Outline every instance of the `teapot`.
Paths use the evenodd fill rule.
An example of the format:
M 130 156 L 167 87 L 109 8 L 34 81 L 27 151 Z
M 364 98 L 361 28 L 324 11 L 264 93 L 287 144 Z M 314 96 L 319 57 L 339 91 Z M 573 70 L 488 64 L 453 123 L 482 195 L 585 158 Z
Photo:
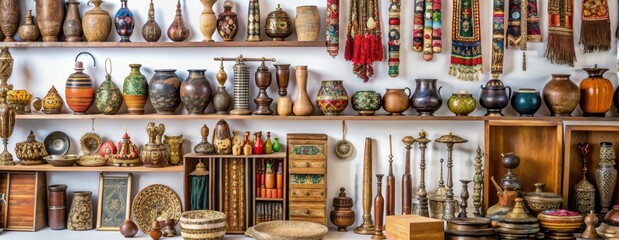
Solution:
M 481 92 L 479 101 L 481 106 L 487 109 L 485 116 L 504 116 L 501 110 L 509 104 L 512 91 L 511 87 L 505 86 L 500 80 L 495 78 L 488 81 L 485 86 L 481 85 Z M 509 92 L 506 91 L 508 88 Z

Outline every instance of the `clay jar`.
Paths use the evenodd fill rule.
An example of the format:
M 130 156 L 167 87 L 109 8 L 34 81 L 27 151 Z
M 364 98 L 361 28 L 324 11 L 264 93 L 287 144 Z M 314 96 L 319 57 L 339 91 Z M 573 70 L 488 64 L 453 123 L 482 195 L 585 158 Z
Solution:
M 36 0 L 36 13 L 38 26 L 44 42 L 58 42 L 58 36 L 61 32 L 63 21 L 65 14 L 65 4 L 64 0 Z
M 603 77 L 603 74 L 609 69 L 603 68 L 597 68 L 596 64 L 594 68 L 586 68 L 582 69 L 588 73 L 588 77 L 582 80 L 579 85 L 581 98 L 579 102 L 580 107 L 583 112 L 583 116 L 591 116 L 604 117 L 605 113 L 609 111 L 612 105 L 613 93 L 613 87 L 611 81 Z
M 149 97 L 152 104 L 158 114 L 163 114 L 165 115 L 174 114 L 177 108 L 180 104 L 180 95 L 179 90 L 180 86 L 180 82 L 177 75 L 175 74 L 176 70 L 174 69 L 157 69 L 154 74 L 149 83 Z
M 144 39 L 148 42 L 157 42 L 161 37 L 162 32 L 161 28 L 157 22 L 155 20 L 155 12 L 154 7 L 153 0 L 151 0 L 150 5 L 149 3 L 148 19 L 147 21 L 142 28 L 142 35 Z
M 382 103 L 383 109 L 389 113 L 393 116 L 397 116 L 402 115 L 402 113 L 408 109 L 410 105 L 409 103 L 409 99 L 411 95 L 411 90 L 407 87 L 401 89 L 386 89 L 386 92 L 383 97 Z M 408 91 L 408 94 L 405 92 Z
M 375 111 L 380 110 L 381 106 L 381 98 L 382 98 L 380 94 L 373 91 L 357 91 L 352 95 L 351 103 L 353 108 L 359 115 L 370 116 L 375 114 Z
M 102 0 L 92 0 L 92 2 L 95 6 L 90 10 L 85 13 L 82 22 L 82 26 L 85 38 L 89 42 L 105 42 L 110 34 L 112 23 L 112 19 L 108 12 L 100 7 L 103 2 Z M 38 18 L 38 11 L 37 16 Z
M 348 96 L 346 91 L 343 85 L 343 81 L 339 80 L 334 80 L 330 81 L 322 81 L 322 85 L 318 92 L 316 99 L 316 103 L 319 108 L 325 115 L 330 116 L 338 116 L 341 112 L 345 110 L 348 105 Z
M 297 35 L 298 41 L 317 41 L 319 36 L 320 28 L 320 19 L 317 8 L 316 6 L 298 6 L 296 9 L 295 27 Z
M 440 93 L 442 86 L 437 89 L 436 86 L 437 79 L 415 79 L 416 87 L 414 92 L 411 97 L 411 107 L 417 110 L 419 116 L 433 116 L 433 113 L 441 107 L 442 103 L 442 99 Z
M 89 230 L 93 228 L 93 219 L 92 196 L 92 192 L 88 191 L 80 191 L 78 192 L 73 192 L 72 194 L 73 198 L 70 211 L 69 216 L 67 223 L 68 230 L 81 231 Z
M 485 116 L 503 116 L 502 109 L 506 107 L 509 103 L 512 90 L 510 86 L 504 86 L 500 79 L 492 79 L 487 82 L 485 88 L 482 84 L 481 89 L 482 89 L 479 101 L 481 106 L 487 109 Z M 508 88 L 509 92 L 506 91 Z
M 63 32 L 65 36 L 65 41 L 70 42 L 80 42 L 82 39 L 82 25 L 79 13 L 79 5 L 80 3 L 76 0 L 69 0 L 67 3 L 67 12 L 66 17 L 63 24 Z
M 148 84 L 145 76 L 141 74 L 140 69 L 142 65 L 140 64 L 130 64 L 131 71 L 129 75 L 124 79 L 123 86 L 123 97 L 127 106 L 129 114 L 144 114 L 144 106 L 146 103 L 148 95 Z
M 338 227 L 338 231 L 342 232 L 346 232 L 349 230 L 345 229 L 355 223 L 355 213 L 352 209 L 353 203 L 351 198 L 346 196 L 345 190 L 344 188 L 340 188 L 339 196 L 333 199 L 333 204 L 334 210 L 331 211 L 330 215 L 330 219 L 333 224 Z
M 233 3 L 228 0 L 224 2 L 224 12 L 220 13 L 217 20 L 217 30 L 223 41 L 233 41 L 238 29 L 238 21 L 237 14 L 232 11 L 232 7 Z
M 19 0 L 2 0 L 0 3 L 0 28 L 2 32 L 5 37 L 4 41 L 10 42 L 14 42 L 13 35 L 17 32 L 18 26 L 20 19 L 20 9 Z
M 138 232 L 138 226 L 133 222 L 129 219 L 126 219 L 126 220 L 119 228 L 120 233 L 126 238 L 131 238 L 135 236 Z
M 540 108 L 542 103 L 540 93 L 534 89 L 525 88 L 521 88 L 514 92 L 511 98 L 511 105 L 514 110 L 519 113 L 519 116 L 533 116 Z
M 456 93 L 452 94 L 452 95 L 448 100 L 448 106 L 449 110 L 457 116 L 467 116 L 471 113 L 476 109 L 476 100 L 469 92 L 465 90 L 461 90 Z
M 187 110 L 189 114 L 203 114 L 205 110 L 211 101 L 211 97 L 213 92 L 209 82 L 205 75 L 206 69 L 188 69 L 189 75 L 186 80 L 183 81 L 180 86 L 180 97 L 183 104 Z
M 293 33 L 293 25 L 290 17 L 287 12 L 283 11 L 279 4 L 277 4 L 277 8 L 273 11 L 268 14 L 265 23 L 265 34 L 269 37 L 271 37 L 273 41 L 283 41 Z
M 552 74 L 552 79 L 543 87 L 543 99 L 551 114 L 551 116 L 570 116 L 579 103 L 580 97 L 580 90 L 578 86 L 570 80 L 570 74 Z
M 24 41 L 28 42 L 35 41 L 40 35 L 38 28 L 34 23 L 34 18 L 32 15 L 32 10 L 28 10 L 28 13 L 25 18 L 25 23 L 21 26 L 19 27 L 18 34 L 20 38 Z

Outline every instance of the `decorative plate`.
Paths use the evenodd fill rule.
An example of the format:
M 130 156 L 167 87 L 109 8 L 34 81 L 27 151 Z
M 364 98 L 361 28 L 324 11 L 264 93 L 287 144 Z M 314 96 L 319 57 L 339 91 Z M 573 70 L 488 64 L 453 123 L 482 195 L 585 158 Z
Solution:
M 70 146 L 70 142 L 68 137 L 64 132 L 58 131 L 56 131 L 51 133 L 45 138 L 44 142 L 46 150 L 50 155 L 65 155 L 69 150 Z
M 99 135 L 94 132 L 89 132 L 85 134 L 80 138 L 80 147 L 82 151 L 83 151 L 85 156 L 98 154 L 99 147 L 100 147 L 102 143 L 101 138 Z
M 315 223 L 302 221 L 269 221 L 271 222 L 260 223 L 248 229 L 245 234 L 258 240 L 318 240 L 323 238 L 328 233 L 328 228 L 323 225 Z
M 174 190 L 164 185 L 158 184 L 154 184 L 143 189 L 138 193 L 134 199 L 132 207 L 132 212 L 135 222 L 140 230 L 145 233 L 148 234 L 151 229 L 151 224 L 154 219 L 165 219 L 170 218 L 174 219 L 176 225 L 179 221 L 182 211 L 182 207 L 180 199 Z

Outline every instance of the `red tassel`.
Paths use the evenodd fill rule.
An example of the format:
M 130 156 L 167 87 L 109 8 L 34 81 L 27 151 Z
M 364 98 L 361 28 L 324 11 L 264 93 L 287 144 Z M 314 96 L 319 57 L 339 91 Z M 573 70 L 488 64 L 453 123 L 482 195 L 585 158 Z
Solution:
M 375 44 L 374 57 L 374 61 L 380 62 L 383 61 L 384 57 L 384 53 L 382 37 L 380 36 L 376 36 L 377 43 Z
M 361 59 L 363 50 L 363 37 L 359 34 L 355 37 L 354 41 L 354 45 L 353 56 L 352 60 L 353 64 L 357 64 L 361 63 Z
M 371 64 L 372 60 L 372 55 L 373 53 L 371 52 L 373 49 L 372 45 L 373 41 L 372 42 L 372 37 L 370 34 L 366 34 L 364 40 L 363 50 L 364 48 L 363 60 L 362 58 L 364 64 Z
M 353 44 L 354 44 L 353 40 L 351 36 L 347 36 L 347 38 L 345 48 L 345 52 L 344 57 L 346 61 L 351 61 L 353 58 L 353 51 L 354 47 Z

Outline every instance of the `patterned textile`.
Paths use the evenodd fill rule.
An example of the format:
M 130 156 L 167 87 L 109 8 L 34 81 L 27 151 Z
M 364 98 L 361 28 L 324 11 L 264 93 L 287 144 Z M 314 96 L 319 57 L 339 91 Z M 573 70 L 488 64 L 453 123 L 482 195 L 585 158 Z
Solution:
M 505 36 L 504 24 L 505 20 L 504 11 L 504 0 L 493 0 L 493 21 L 492 44 L 492 53 L 491 74 L 497 76 L 492 78 L 498 78 L 498 75 L 503 74 L 503 67 Z
M 452 47 L 451 62 L 449 74 L 463 80 L 478 80 L 478 74 L 483 72 L 482 57 L 481 40 L 480 35 L 479 0 L 453 0 L 453 14 L 452 16 L 454 24 L 452 30 Z
M 549 0 L 548 6 L 549 26 L 549 30 L 548 45 L 544 56 L 553 63 L 573 66 L 576 59 L 573 40 L 573 0 Z
M 583 46 L 584 53 L 589 53 L 599 51 L 606 51 L 610 50 L 611 33 L 610 26 L 608 3 L 607 0 L 583 0 L 582 7 L 582 21 L 580 35 L 580 42 Z

